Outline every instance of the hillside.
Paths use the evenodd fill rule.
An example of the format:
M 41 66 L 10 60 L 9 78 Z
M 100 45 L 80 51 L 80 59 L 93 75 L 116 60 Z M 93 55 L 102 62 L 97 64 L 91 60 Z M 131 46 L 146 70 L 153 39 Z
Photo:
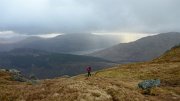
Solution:
M 113 37 L 96 35 L 88 33 L 74 33 L 70 34 L 65 34 L 57 36 L 53 38 L 47 38 L 47 39 L 36 37 L 32 37 L 28 38 L 16 43 L 6 44 L 0 44 L 0 51 L 7 51 L 12 50 L 18 48 L 29 48 L 41 50 L 50 52 L 63 53 L 72 53 L 82 51 L 91 51 L 99 49 L 103 49 L 114 45 L 119 43 L 120 42 L 119 38 Z
M 114 65 L 115 64 L 111 62 L 103 59 L 93 57 L 77 55 L 66 54 L 54 53 L 39 50 L 31 49 L 25 49 L 21 48 L 23 49 L 16 49 L 8 52 L 4 52 L 0 53 L 0 66 L 7 69 L 11 69 L 12 68 L 17 69 L 21 71 L 25 74 L 27 75 L 31 75 L 31 74 L 35 75 L 39 78 L 51 78 L 60 76 L 65 75 L 70 75 L 70 76 L 79 74 L 85 72 L 85 67 L 89 65 L 93 66 L 94 68 L 94 70 L 99 70 L 106 67 Z
M 180 60 L 180 45 L 176 45 L 178 46 L 174 46 L 171 50 L 165 51 L 167 52 L 158 58 L 153 60 L 152 62 L 156 62 L 154 63 L 159 62 L 179 62 Z
M 84 101 L 180 101 L 180 63 L 179 58 L 180 48 L 177 47 L 170 50 L 160 57 L 149 62 L 128 64 L 116 66 L 109 69 L 98 71 L 93 73 L 92 77 L 87 78 L 84 74 L 68 78 L 64 77 L 60 77 L 55 79 L 43 80 L 36 84 L 24 83 L 15 82 L 8 79 L 8 73 L 2 74 L 4 73 L 0 72 L 0 78 L 6 78 L 0 81 L 4 83 L 0 83 L 0 100 L 5 101 L 15 100 L 20 101 L 20 100 L 25 101 Z M 137 88 L 137 84 L 143 80 L 147 80 L 148 79 L 160 79 L 161 83 L 160 87 L 156 87 L 152 89 L 150 94 L 145 94 L 141 89 Z M 172 60 L 174 58 L 177 60 Z
M 161 55 L 166 51 L 168 50 L 175 45 L 179 44 L 180 42 L 180 33 L 176 32 L 170 32 L 168 33 L 162 33 L 157 35 L 145 37 L 138 40 L 134 42 L 128 43 L 121 43 L 115 46 L 99 51 L 95 52 L 91 54 L 89 54 L 89 56 L 93 56 L 103 58 L 108 60 L 117 62 L 121 63 L 138 62 L 149 61 L 155 58 L 156 58 Z

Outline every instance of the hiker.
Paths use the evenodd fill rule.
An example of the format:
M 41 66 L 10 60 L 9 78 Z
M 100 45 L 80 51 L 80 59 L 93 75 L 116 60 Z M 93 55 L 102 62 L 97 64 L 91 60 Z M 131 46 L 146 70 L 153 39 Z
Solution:
M 89 65 L 86 69 L 88 73 L 88 77 L 91 76 L 91 67 Z

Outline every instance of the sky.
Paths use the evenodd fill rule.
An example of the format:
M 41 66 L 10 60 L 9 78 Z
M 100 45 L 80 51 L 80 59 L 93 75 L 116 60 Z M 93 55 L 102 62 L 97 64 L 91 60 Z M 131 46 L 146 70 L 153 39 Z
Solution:
M 13 32 L 16 34 L 29 35 L 46 34 L 50 35 L 52 33 L 113 33 L 119 33 L 139 35 L 137 33 L 149 35 L 151 34 L 165 32 L 174 32 L 172 31 L 180 32 L 180 0 L 0 0 L 0 33 L 9 32 Z

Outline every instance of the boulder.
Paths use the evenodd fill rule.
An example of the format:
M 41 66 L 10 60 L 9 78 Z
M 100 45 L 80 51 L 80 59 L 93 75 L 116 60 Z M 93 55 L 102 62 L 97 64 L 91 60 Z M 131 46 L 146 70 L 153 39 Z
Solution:
M 160 80 L 158 79 L 154 79 L 150 80 L 145 80 L 139 83 L 138 86 L 139 88 L 144 89 L 148 89 L 154 87 L 156 87 L 160 85 Z

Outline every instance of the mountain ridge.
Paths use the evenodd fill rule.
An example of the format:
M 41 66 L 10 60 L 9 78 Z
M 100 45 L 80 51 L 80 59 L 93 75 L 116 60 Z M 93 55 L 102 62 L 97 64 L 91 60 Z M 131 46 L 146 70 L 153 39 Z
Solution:
M 148 36 L 140 39 L 136 41 L 128 43 L 121 43 L 119 44 L 103 50 L 101 50 L 87 55 L 89 56 L 93 56 L 102 58 L 117 62 L 122 63 L 135 62 L 148 61 L 161 55 L 167 50 L 176 45 L 180 43 L 180 33 L 178 32 L 171 32 L 169 33 L 163 33 L 156 35 L 152 36 Z
M 93 34 L 87 33 L 79 33 L 74 34 L 65 34 L 57 36 L 53 38 L 48 38 L 32 37 L 28 38 L 16 43 L 12 44 L 0 44 L 0 51 L 9 51 L 16 48 L 30 48 L 35 49 L 52 52 L 61 53 L 71 53 L 79 51 L 86 51 L 93 50 L 97 49 L 106 48 L 115 44 L 117 44 L 121 41 L 117 39 L 119 38 L 114 37 L 112 38 L 105 36 L 101 36 Z

